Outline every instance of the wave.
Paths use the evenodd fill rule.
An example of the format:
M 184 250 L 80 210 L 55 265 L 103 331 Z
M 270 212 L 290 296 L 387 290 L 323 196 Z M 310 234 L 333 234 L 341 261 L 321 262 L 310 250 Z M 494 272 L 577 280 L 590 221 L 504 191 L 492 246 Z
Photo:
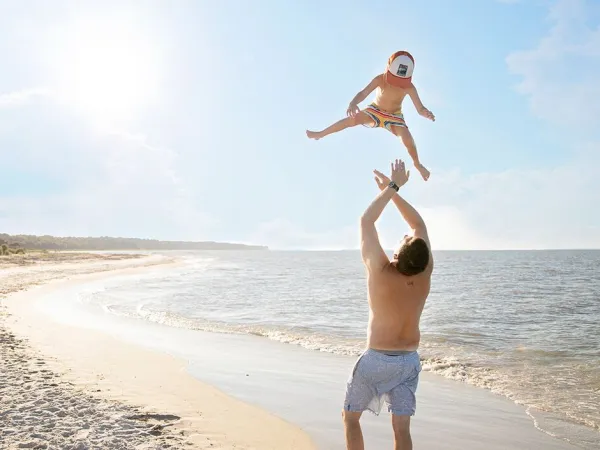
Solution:
M 548 434 L 572 442 L 567 438 L 572 432 L 556 432 L 558 421 L 566 421 L 572 426 L 582 425 L 597 430 L 583 439 L 586 432 L 578 431 L 579 442 L 597 444 L 600 421 L 564 409 L 559 411 L 552 405 L 553 399 L 548 397 L 549 391 L 545 388 L 536 396 L 522 387 L 529 385 L 534 389 L 541 382 L 533 373 L 525 374 L 529 379 L 519 379 L 509 368 L 494 365 L 493 355 L 462 358 L 459 352 L 449 344 L 445 336 L 424 336 L 420 347 L 422 370 L 488 390 L 505 397 L 526 408 L 526 413 L 531 417 L 535 427 Z M 103 306 L 106 311 L 112 314 L 141 319 L 167 326 L 215 333 L 242 334 L 264 337 L 282 343 L 296 345 L 311 350 L 349 356 L 359 356 L 365 349 L 365 340 L 351 337 L 335 336 L 303 327 L 266 326 L 259 324 L 231 323 L 186 317 L 173 312 L 152 310 L 149 305 L 142 303 L 134 309 L 126 309 L 116 304 Z M 518 348 L 517 352 L 526 352 L 528 349 Z M 563 356 L 557 351 L 555 356 Z

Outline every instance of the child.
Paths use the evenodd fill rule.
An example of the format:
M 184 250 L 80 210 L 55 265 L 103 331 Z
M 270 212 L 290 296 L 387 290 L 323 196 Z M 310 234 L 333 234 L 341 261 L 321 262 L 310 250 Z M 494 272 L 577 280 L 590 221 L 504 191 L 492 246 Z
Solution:
M 350 103 L 347 112 L 348 117 L 337 122 L 322 131 L 317 132 L 306 130 L 308 138 L 319 139 L 347 128 L 359 125 L 384 128 L 401 138 L 415 166 L 425 181 L 429 178 L 430 172 L 420 163 L 415 143 L 403 117 L 402 110 L 402 103 L 406 95 L 410 97 L 419 114 L 435 122 L 435 116 L 422 104 L 415 87 L 412 83 L 412 76 L 414 68 L 414 59 L 411 54 L 405 51 L 398 51 L 391 56 L 388 61 L 386 72 L 377 76 L 361 91 L 354 98 Z M 375 101 L 361 111 L 357 105 L 367 98 L 378 87 Z

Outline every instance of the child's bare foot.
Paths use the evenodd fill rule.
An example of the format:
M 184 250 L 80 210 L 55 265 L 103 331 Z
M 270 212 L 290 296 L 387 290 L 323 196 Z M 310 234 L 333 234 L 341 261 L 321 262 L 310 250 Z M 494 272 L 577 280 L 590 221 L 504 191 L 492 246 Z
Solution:
M 306 130 L 306 134 L 308 138 L 318 140 L 323 137 L 321 133 L 308 130 Z
M 424 167 L 423 165 L 419 164 L 415 164 L 415 168 L 419 171 L 422 177 L 426 182 L 430 176 L 430 174 L 429 170 Z

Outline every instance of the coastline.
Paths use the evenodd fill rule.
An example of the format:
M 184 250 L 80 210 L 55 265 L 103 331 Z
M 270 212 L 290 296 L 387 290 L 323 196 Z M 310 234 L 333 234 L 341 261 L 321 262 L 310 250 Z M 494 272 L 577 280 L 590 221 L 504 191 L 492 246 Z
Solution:
M 50 321 L 32 306 L 36 299 L 80 284 L 118 275 L 130 275 L 143 272 L 150 267 L 169 268 L 180 263 L 176 260 L 159 256 L 150 256 L 145 258 L 123 259 L 116 263 L 71 263 L 67 265 L 46 265 L 46 271 L 39 270 L 39 266 L 4 270 L 0 281 L 3 292 L 10 296 L 2 301 L 11 316 L 3 318 L 5 327 L 18 338 L 25 338 L 30 344 L 21 343 L 24 352 L 51 372 L 29 372 L 25 377 L 34 377 L 52 372 L 54 378 L 73 386 L 73 397 L 84 394 L 90 397 L 135 410 L 161 434 L 181 441 L 178 445 L 194 446 L 187 448 L 288 449 L 308 450 L 314 448 L 310 438 L 300 429 L 256 407 L 235 399 L 189 375 L 184 360 L 124 342 L 103 332 L 68 326 Z M 22 423 L 28 427 L 26 444 L 52 435 L 52 431 L 30 430 L 35 423 Z M 74 445 L 85 444 L 86 438 L 75 434 L 66 443 Z M 8 378 L 14 377 L 17 364 L 9 361 Z M 150 435 L 147 445 L 155 445 L 151 441 L 154 435 Z M 148 448 L 185 448 L 172 447 L 146 447 Z M 14 275 L 19 274 L 19 282 L 9 271 Z M 12 405 L 18 407 L 18 398 Z M 10 345 L 3 340 L 0 344 Z
M 163 432 L 182 436 L 196 448 L 230 448 L 343 449 L 340 414 L 340 404 L 343 386 L 355 358 L 313 351 L 254 336 L 213 333 L 148 324 L 136 319 L 123 319 L 117 328 L 90 329 L 79 323 L 69 326 L 57 321 L 60 311 L 52 317 L 36 308 L 36 302 L 52 308 L 85 285 L 116 276 L 141 274 L 149 269 L 137 260 L 131 268 L 121 262 L 121 270 L 77 275 L 10 296 L 9 309 L 16 320 L 11 319 L 11 328 L 20 336 L 26 336 L 36 349 L 40 350 L 64 380 L 87 392 L 101 390 L 96 396 L 125 405 L 141 406 L 143 411 L 171 418 Z M 413 440 L 420 449 L 479 449 L 484 441 L 486 448 L 496 450 L 514 448 L 567 450 L 575 447 L 538 430 L 523 408 L 506 399 L 484 390 L 423 372 L 418 393 L 417 415 L 413 419 Z M 379 418 L 366 414 L 363 423 L 367 448 L 391 445 L 391 427 L 383 411 Z M 174 268 L 178 262 L 162 260 L 152 266 L 162 269 Z

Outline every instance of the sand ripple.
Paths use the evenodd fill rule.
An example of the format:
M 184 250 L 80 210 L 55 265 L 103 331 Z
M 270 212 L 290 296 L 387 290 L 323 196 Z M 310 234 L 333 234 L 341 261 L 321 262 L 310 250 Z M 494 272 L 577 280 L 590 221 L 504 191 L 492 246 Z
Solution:
M 170 414 L 152 414 L 130 407 L 97 398 L 76 388 L 69 382 L 62 379 L 60 375 L 46 368 L 46 363 L 27 344 L 3 328 L 0 321 L 0 429 L 0 448 L 57 449 L 82 450 L 89 449 L 153 449 L 186 448 L 186 438 L 170 430 L 170 426 L 178 422 L 180 417 Z
M 155 414 L 97 397 L 76 387 L 59 374 L 48 368 L 46 361 L 25 341 L 18 338 L 5 328 L 6 312 L 0 305 L 0 449 L 59 449 L 63 450 L 112 449 L 175 449 L 188 448 L 190 444 L 185 436 L 171 428 L 181 418 L 168 413 Z M 86 259 L 96 260 L 97 264 L 58 268 L 42 264 L 32 271 L 30 266 L 25 270 L 3 268 L 0 278 L 0 299 L 7 294 L 69 275 L 109 270 L 115 267 L 107 264 L 107 255 L 94 255 Z M 127 255 L 119 255 L 116 259 L 127 259 Z

